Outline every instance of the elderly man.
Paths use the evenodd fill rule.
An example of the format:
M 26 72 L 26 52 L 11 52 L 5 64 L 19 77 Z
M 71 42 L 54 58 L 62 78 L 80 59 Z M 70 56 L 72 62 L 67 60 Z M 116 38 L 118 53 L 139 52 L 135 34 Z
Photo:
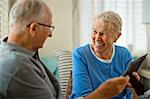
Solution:
M 10 19 L 9 21 L 10 31 L 7 38 L 3 40 L 1 45 L 0 46 L 0 97 L 12 98 L 31 99 L 61 99 L 65 98 L 61 95 L 60 90 L 59 84 L 58 82 L 53 75 L 44 65 L 39 59 L 38 54 L 36 53 L 39 48 L 42 48 L 44 43 L 47 38 L 52 36 L 52 33 L 54 28 L 52 25 L 52 15 L 51 11 L 47 5 L 43 2 L 39 0 L 18 0 L 13 6 L 10 12 Z M 108 98 L 112 96 L 114 96 L 118 94 L 124 89 L 127 84 L 129 80 L 129 77 L 120 77 L 108 80 L 104 83 L 92 94 L 87 97 L 84 98 L 89 99 L 99 99 Z

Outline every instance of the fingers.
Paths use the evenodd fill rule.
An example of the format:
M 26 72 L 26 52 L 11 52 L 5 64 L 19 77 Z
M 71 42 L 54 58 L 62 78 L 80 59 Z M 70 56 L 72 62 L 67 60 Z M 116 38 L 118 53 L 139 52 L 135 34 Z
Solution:
M 115 81 L 116 79 L 117 83 L 122 84 L 124 85 L 128 83 L 130 78 L 131 77 L 127 76 L 125 77 L 118 77 L 114 79 Z M 117 80 L 118 80 L 118 81 L 117 82 Z
M 131 87 L 133 86 L 129 83 L 130 77 L 129 76 L 125 76 L 127 77 L 125 78 L 127 83 L 126 87 L 129 88 L 127 87 Z
M 122 92 L 129 82 L 130 77 L 128 76 L 124 77 L 119 77 L 115 79 L 114 79 L 116 83 L 115 87 L 116 85 L 116 92 L 117 90 L 120 94 Z
M 131 83 L 128 83 L 126 87 L 128 88 L 132 88 L 132 87 Z
M 127 77 L 118 77 L 111 79 L 108 80 L 100 86 L 100 89 L 103 89 L 103 95 L 109 96 L 113 96 L 117 95 L 122 92 L 127 85 L 129 81 L 130 77 L 129 79 L 129 76 L 125 76 Z M 108 93 L 109 91 L 109 95 Z
M 122 79 L 122 87 L 125 88 L 126 86 L 130 86 L 129 79 L 130 81 L 130 77 L 128 76 L 124 77 L 122 77 L 123 81 Z
M 138 81 L 140 81 L 140 77 L 137 72 L 133 72 L 132 75 L 135 76 Z
M 114 82 L 114 85 L 119 88 L 117 89 L 121 91 L 129 84 L 129 81 L 130 77 L 128 76 L 124 77 L 120 77 L 114 78 L 112 82 Z
M 130 78 L 128 75 L 125 77 L 126 82 L 129 82 Z

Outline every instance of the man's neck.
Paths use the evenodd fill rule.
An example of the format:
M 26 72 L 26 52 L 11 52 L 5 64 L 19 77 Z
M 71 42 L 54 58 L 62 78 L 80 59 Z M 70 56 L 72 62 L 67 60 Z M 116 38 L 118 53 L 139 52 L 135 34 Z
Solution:
M 24 40 L 25 39 L 26 39 L 24 35 L 18 35 L 20 34 L 16 35 L 17 34 L 13 35 L 13 33 L 9 33 L 7 42 L 21 46 L 29 50 L 33 51 L 31 43 L 30 45 L 29 43 L 29 40 Z M 27 41 L 28 41 L 27 43 L 26 41 Z

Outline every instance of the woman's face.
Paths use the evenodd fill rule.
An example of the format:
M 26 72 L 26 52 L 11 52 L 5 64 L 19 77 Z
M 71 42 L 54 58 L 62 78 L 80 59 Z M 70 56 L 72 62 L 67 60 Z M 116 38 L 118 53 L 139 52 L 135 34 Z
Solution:
M 105 25 L 104 27 L 104 22 L 101 20 L 95 20 L 93 25 L 93 29 L 92 38 L 93 46 L 92 46 L 95 53 L 97 53 L 101 54 L 108 53 L 111 49 L 112 51 L 112 46 L 113 44 L 116 40 L 114 36 L 114 33 L 111 28 L 109 30 Z

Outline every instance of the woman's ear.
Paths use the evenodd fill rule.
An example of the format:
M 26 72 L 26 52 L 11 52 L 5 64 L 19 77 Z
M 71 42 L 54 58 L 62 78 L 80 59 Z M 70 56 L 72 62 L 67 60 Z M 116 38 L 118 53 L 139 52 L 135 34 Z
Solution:
M 114 41 L 115 43 L 121 35 L 121 32 L 119 32 L 115 38 Z
M 37 27 L 37 23 L 32 23 L 30 26 L 29 30 L 31 37 L 35 36 L 36 35 Z

